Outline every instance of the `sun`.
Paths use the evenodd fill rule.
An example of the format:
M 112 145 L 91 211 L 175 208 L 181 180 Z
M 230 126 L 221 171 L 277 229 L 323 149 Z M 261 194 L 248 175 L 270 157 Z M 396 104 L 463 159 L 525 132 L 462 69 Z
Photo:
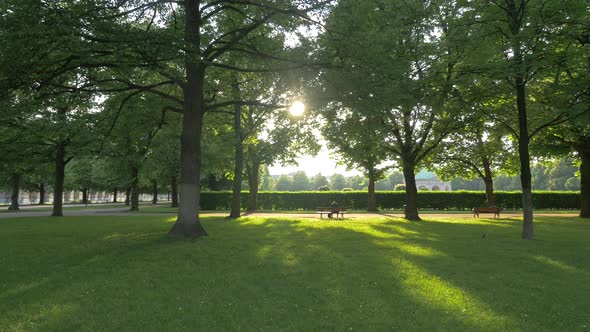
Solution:
M 293 116 L 302 116 L 305 111 L 305 104 L 300 101 L 296 101 L 290 106 L 289 111 Z

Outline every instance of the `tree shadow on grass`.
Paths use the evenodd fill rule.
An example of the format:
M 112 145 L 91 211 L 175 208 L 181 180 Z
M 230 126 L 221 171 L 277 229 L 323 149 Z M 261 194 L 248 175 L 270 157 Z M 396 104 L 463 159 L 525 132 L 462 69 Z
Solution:
M 203 222 L 210 235 L 196 241 L 173 241 L 162 236 L 171 225 L 160 218 L 129 223 L 114 222 L 109 225 L 87 225 L 95 234 L 84 241 L 78 241 L 43 228 L 44 236 L 57 236 L 57 242 L 49 243 L 48 254 L 64 255 L 51 264 L 42 266 L 30 274 L 22 272 L 7 285 L 9 290 L 22 285 L 32 285 L 8 296 L 4 287 L 0 297 L 7 315 L 0 319 L 0 327 L 25 327 L 32 320 L 43 329 L 121 330 L 304 330 L 498 330 L 580 328 L 582 310 L 569 308 L 565 300 L 576 296 L 573 291 L 559 296 L 565 289 L 554 284 L 561 282 L 579 283 L 588 271 L 550 267 L 561 261 L 550 241 L 536 243 L 519 240 L 515 227 L 499 227 L 485 223 L 408 222 L 388 220 L 372 222 L 352 221 L 315 221 L 273 218 L 244 218 L 236 220 L 221 218 L 204 218 Z M 73 246 L 78 253 L 69 253 Z

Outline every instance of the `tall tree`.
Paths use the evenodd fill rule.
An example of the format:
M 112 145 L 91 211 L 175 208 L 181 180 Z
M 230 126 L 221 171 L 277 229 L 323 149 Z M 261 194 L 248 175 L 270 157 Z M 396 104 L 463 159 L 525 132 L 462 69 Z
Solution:
M 328 141 L 328 146 L 338 151 L 341 160 L 349 169 L 361 169 L 368 180 L 368 211 L 377 211 L 377 202 L 375 192 L 375 183 L 379 180 L 385 177 L 387 167 L 381 166 L 387 160 L 387 152 L 382 143 L 383 136 L 379 136 L 379 131 L 375 128 L 381 125 L 372 122 L 376 118 L 368 118 L 362 115 L 364 113 L 350 111 L 346 117 L 342 117 L 342 110 L 330 110 L 323 113 L 326 119 L 325 124 L 322 130 Z M 352 186 L 350 187 L 354 189 L 359 189 Z
M 328 179 L 323 175 L 320 173 L 317 174 L 311 178 L 311 189 L 314 190 L 318 190 L 322 187 L 330 185 L 329 184 Z
M 108 142 L 102 146 L 101 154 L 118 159 L 127 166 L 128 181 L 125 186 L 130 194 L 130 210 L 134 211 L 139 209 L 139 190 L 140 172 L 149 154 L 153 140 L 166 121 L 166 113 L 162 111 L 163 107 L 161 98 L 151 94 L 137 95 L 132 97 L 133 104 L 129 104 L 119 107 L 121 98 L 126 98 L 126 95 L 116 94 L 105 102 L 106 111 L 117 116 L 117 121 L 113 121 L 105 133 L 105 141 L 108 137 Z
M 279 191 L 291 191 L 292 185 L 292 181 L 288 175 L 282 174 L 278 179 L 276 185 L 276 190 Z
M 463 15 L 455 1 L 424 2 L 420 1 L 390 2 L 372 1 L 340 1 L 327 22 L 329 34 L 325 34 L 324 45 L 324 56 L 331 60 L 333 67 L 323 75 L 323 92 L 332 100 L 336 99 L 347 109 L 361 113 L 359 117 L 373 118 L 373 123 L 381 124 L 375 133 L 382 138 L 383 146 L 402 168 L 406 185 L 405 217 L 410 220 L 420 220 L 417 205 L 417 190 L 414 177 L 415 169 L 437 146 L 446 136 L 460 125 L 462 117 L 455 115 L 459 110 L 453 102 L 454 86 L 458 78 L 457 67 L 462 55 L 460 44 L 467 37 L 456 21 Z
M 332 190 L 341 190 L 346 187 L 346 178 L 341 174 L 335 174 L 330 177 L 330 186 Z
M 560 111 L 552 113 L 548 116 L 545 109 L 538 104 L 533 96 L 536 90 L 536 85 L 542 83 L 548 69 L 558 63 L 563 50 L 564 32 L 570 31 L 575 12 L 579 10 L 580 1 L 568 1 L 561 3 L 546 1 L 500 0 L 489 3 L 472 3 L 471 8 L 477 29 L 473 29 L 473 38 L 478 41 L 477 45 L 471 44 L 475 50 L 472 54 L 478 57 L 478 63 L 483 65 L 478 66 L 477 71 L 500 82 L 506 82 L 513 92 L 504 99 L 517 112 L 508 112 L 503 116 L 496 116 L 512 133 L 518 144 L 523 204 L 523 218 L 522 239 L 533 239 L 534 234 L 533 219 L 533 209 L 529 145 L 533 136 L 543 129 L 567 120 L 571 113 Z M 515 117 L 517 125 L 513 126 Z
M 208 107 L 204 92 L 207 70 L 212 67 L 240 70 L 231 64 L 223 63 L 222 56 L 232 50 L 244 55 L 258 57 L 265 54 L 263 50 L 254 47 L 250 40 L 257 37 L 256 33 L 263 27 L 271 22 L 278 27 L 287 19 L 296 17 L 305 18 L 307 13 L 324 5 L 329 1 L 277 1 L 272 4 L 260 2 L 237 3 L 233 1 L 224 1 L 202 2 L 198 0 L 187 0 L 184 4 L 185 17 L 184 34 L 184 48 L 186 55 L 184 62 L 186 77 L 183 83 L 183 126 L 181 142 L 180 202 L 177 221 L 169 234 L 177 236 L 196 236 L 207 235 L 198 218 L 200 184 L 199 183 L 201 150 L 200 146 L 203 115 Z M 227 17 L 233 17 L 236 12 L 240 14 L 240 20 L 224 21 Z M 246 102 L 241 100 L 231 104 L 243 104 Z M 268 55 L 267 60 L 272 61 L 272 56 Z M 288 26 L 293 24 L 287 20 Z
M 305 191 L 310 189 L 310 182 L 308 177 L 305 171 L 298 171 L 293 174 L 291 186 L 291 190 L 294 191 Z
M 441 162 L 435 162 L 437 173 L 444 180 L 449 180 L 458 177 L 465 179 L 481 178 L 485 185 L 486 199 L 487 206 L 495 206 L 493 177 L 501 171 L 510 171 L 517 166 L 512 161 L 515 155 L 506 139 L 506 132 L 504 128 L 484 119 L 477 119 L 449 136 L 449 139 L 442 143 L 433 159 Z

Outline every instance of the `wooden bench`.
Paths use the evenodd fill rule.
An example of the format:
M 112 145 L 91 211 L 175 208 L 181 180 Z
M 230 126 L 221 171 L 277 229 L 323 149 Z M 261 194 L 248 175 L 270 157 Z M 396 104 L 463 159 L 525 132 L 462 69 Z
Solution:
M 333 215 L 336 215 L 336 218 L 344 218 L 344 214 L 347 212 L 347 208 L 333 207 L 319 207 L 316 209 L 316 213 L 320 214 L 320 218 L 323 218 L 323 214 L 327 214 L 329 218 L 333 218 Z
M 474 217 L 475 219 L 476 215 L 479 219 L 479 214 L 482 213 L 492 213 L 494 214 L 494 218 L 498 218 L 500 217 L 500 213 L 502 210 L 502 208 L 498 207 L 475 207 L 474 209 L 473 207 Z

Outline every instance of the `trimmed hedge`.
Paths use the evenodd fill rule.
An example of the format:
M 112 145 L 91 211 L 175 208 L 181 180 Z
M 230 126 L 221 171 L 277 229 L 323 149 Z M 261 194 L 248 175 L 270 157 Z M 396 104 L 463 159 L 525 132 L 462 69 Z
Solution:
M 333 201 L 337 202 L 339 206 L 344 206 L 354 210 L 367 210 L 367 191 L 344 192 L 340 191 L 311 191 L 309 192 L 259 192 L 258 197 L 258 208 L 264 210 L 314 210 L 318 207 L 325 206 L 330 206 Z M 433 191 L 420 191 L 418 195 L 418 209 L 447 210 L 470 210 L 474 207 L 485 206 L 485 193 L 474 191 L 455 191 L 449 192 Z M 535 209 L 550 210 L 575 210 L 580 208 L 580 192 L 555 192 L 543 191 L 533 193 L 533 200 Z M 230 210 L 232 192 L 202 192 L 200 208 L 204 210 Z M 380 209 L 387 209 L 402 210 L 405 203 L 405 192 L 401 191 L 376 191 L 377 204 Z M 495 193 L 496 206 L 512 210 L 522 208 L 521 192 L 500 192 Z M 246 207 L 249 192 L 242 192 L 242 208 Z

